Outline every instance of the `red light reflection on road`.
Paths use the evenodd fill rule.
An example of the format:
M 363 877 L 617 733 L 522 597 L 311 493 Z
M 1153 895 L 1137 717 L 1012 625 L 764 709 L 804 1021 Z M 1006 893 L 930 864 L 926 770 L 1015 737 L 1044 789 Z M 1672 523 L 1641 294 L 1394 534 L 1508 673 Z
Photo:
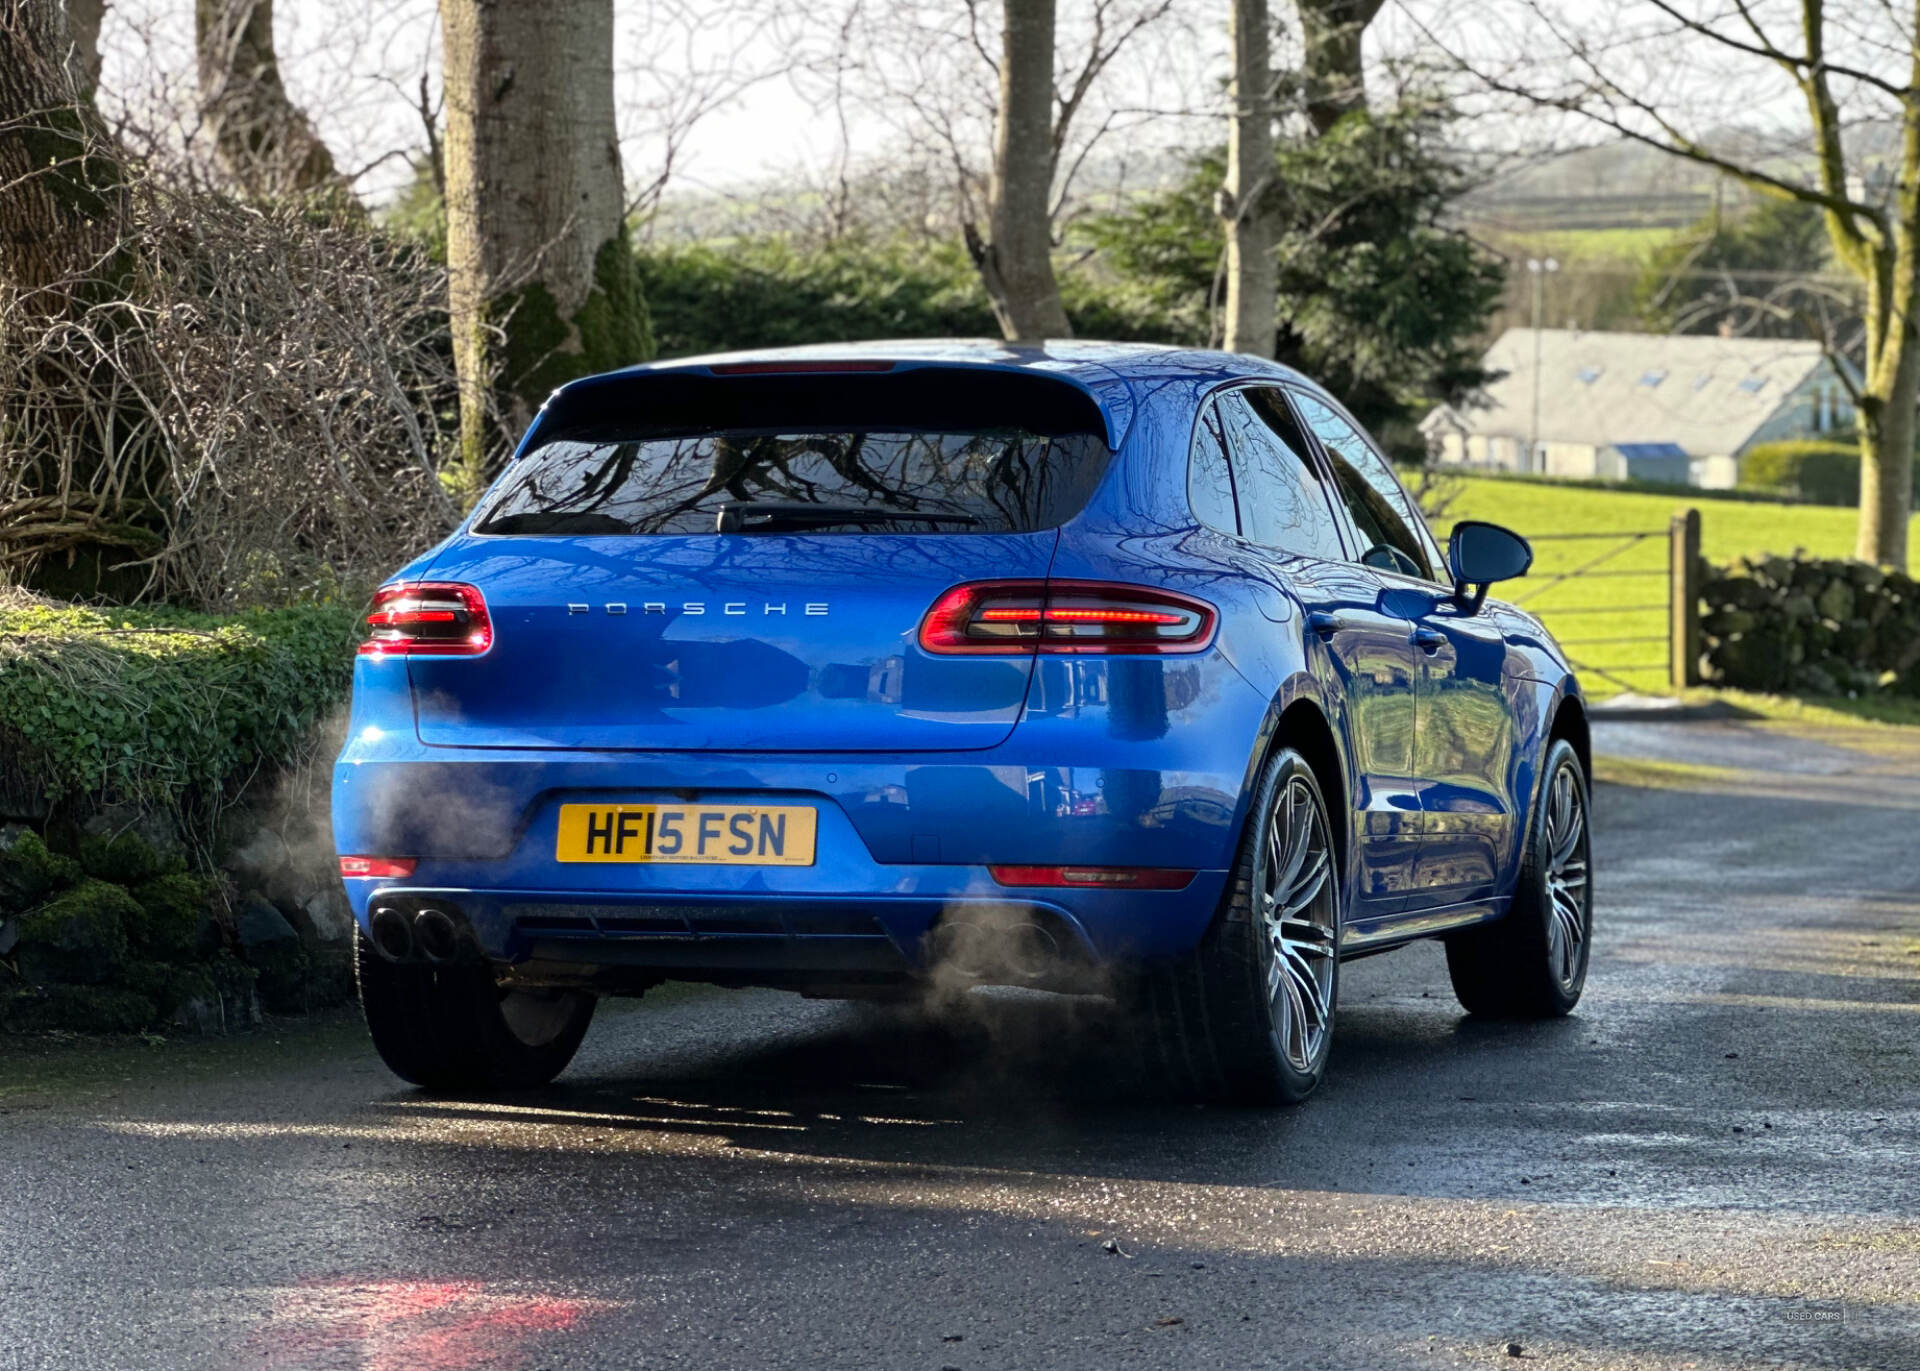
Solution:
M 502 1290 L 479 1281 L 357 1281 L 346 1279 L 309 1282 L 279 1291 L 267 1324 L 249 1340 L 265 1365 L 283 1371 L 349 1367 L 353 1371 L 453 1371 L 454 1367 L 512 1371 L 527 1364 L 545 1338 L 572 1330 L 604 1302 Z

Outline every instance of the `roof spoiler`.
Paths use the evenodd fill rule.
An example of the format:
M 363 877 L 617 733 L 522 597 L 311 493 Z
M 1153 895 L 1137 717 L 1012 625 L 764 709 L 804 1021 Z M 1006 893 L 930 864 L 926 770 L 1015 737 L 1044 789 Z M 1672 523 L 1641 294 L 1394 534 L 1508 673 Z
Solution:
M 694 433 L 734 427 L 807 429 L 845 427 L 964 431 L 1004 427 L 1051 435 L 1092 434 L 1117 450 L 1131 421 L 1132 404 L 1123 382 L 1101 394 L 1075 377 L 1023 367 L 857 358 L 782 360 L 636 369 L 585 378 L 562 387 L 549 398 L 515 452 L 517 457 L 556 432 L 612 420 L 636 425 L 636 436 Z

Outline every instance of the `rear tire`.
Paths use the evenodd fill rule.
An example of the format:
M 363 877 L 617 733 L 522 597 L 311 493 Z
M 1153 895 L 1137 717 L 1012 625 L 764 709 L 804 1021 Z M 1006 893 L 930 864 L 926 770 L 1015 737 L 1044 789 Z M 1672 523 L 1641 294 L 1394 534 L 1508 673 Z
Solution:
M 547 1084 L 564 1070 L 576 1053 L 597 1004 L 593 995 L 567 991 L 501 990 L 486 964 L 436 966 L 393 963 L 380 956 L 363 933 L 356 935 L 356 977 L 361 1005 L 375 1048 L 389 1069 L 409 1083 L 437 1090 L 484 1091 L 531 1088 Z
M 1201 944 L 1191 952 L 1150 968 L 1143 976 L 1144 1007 L 1164 1065 L 1183 1092 L 1207 1098 L 1262 1105 L 1299 1103 L 1314 1091 L 1323 1076 L 1331 1044 L 1338 985 L 1338 945 L 1342 914 L 1342 882 L 1324 795 L 1312 770 L 1298 751 L 1283 747 L 1264 767 L 1221 907 Z
M 1577 753 L 1566 739 L 1553 739 L 1547 749 L 1538 799 L 1531 814 L 1525 853 L 1512 907 L 1504 918 L 1455 933 L 1446 940 L 1448 968 L 1456 997 L 1469 1013 L 1492 1018 L 1533 1019 L 1565 1016 L 1578 1004 L 1587 974 L 1592 928 L 1589 784 Z

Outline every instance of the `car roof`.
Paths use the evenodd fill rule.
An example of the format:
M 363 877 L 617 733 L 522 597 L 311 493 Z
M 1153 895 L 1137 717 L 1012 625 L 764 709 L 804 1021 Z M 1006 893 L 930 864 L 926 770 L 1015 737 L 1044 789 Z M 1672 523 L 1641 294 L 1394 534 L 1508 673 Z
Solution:
M 761 365 L 895 362 L 903 369 L 955 366 L 1044 374 L 1059 378 L 1085 391 L 1099 406 L 1108 429 L 1110 447 L 1119 448 L 1142 396 L 1134 383 L 1183 379 L 1202 384 L 1217 384 L 1254 376 L 1312 384 L 1297 372 L 1267 360 L 1246 355 L 1149 343 L 1066 340 L 1029 344 L 990 339 L 913 339 L 825 343 L 709 354 L 650 362 L 570 383 L 562 388 L 605 382 L 617 377 Z

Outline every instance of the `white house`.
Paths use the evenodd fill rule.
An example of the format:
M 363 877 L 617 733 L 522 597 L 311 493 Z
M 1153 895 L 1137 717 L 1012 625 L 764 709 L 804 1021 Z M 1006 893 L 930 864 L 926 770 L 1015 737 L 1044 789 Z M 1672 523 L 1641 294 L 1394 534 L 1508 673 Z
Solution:
M 1645 479 L 1723 489 L 1738 484 L 1740 456 L 1757 443 L 1821 436 L 1853 424 L 1849 391 L 1822 346 L 1809 341 L 1513 328 L 1487 351 L 1485 367 L 1500 376 L 1482 392 L 1486 403 L 1438 407 L 1420 425 L 1441 463 L 1589 479 Z

